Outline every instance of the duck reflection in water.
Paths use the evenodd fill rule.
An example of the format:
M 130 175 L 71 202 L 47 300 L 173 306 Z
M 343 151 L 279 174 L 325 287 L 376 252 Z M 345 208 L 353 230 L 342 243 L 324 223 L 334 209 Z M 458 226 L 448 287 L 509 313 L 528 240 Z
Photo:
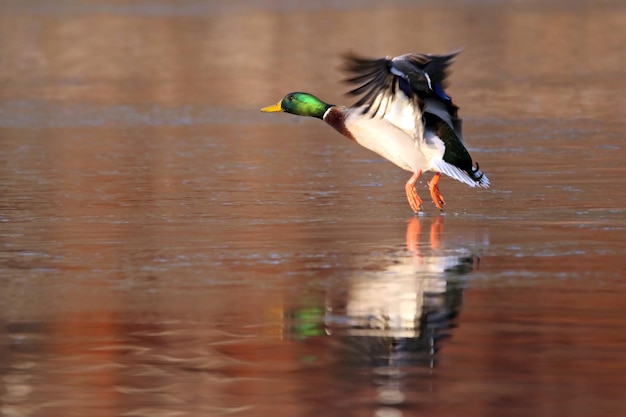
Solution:
M 325 311 L 319 310 L 317 325 L 323 327 L 318 334 L 327 334 L 335 340 L 331 345 L 337 362 L 336 370 L 342 379 L 354 380 L 373 379 L 376 385 L 376 403 L 396 416 L 400 410 L 389 408 L 411 400 L 404 392 L 410 390 L 414 394 L 428 390 L 428 386 L 416 387 L 418 385 L 429 384 L 427 376 L 433 372 L 441 342 L 449 337 L 462 303 L 464 276 L 478 268 L 480 251 L 487 245 L 487 238 L 472 228 L 469 236 L 463 233 L 444 234 L 444 217 L 438 217 L 431 220 L 423 218 L 410 218 L 406 231 L 406 249 L 384 254 L 378 263 L 388 266 L 372 271 L 367 269 L 356 275 L 350 276 L 327 291 Z
M 340 297 L 331 295 L 328 300 L 326 319 L 327 332 L 352 339 L 362 354 L 351 356 L 356 360 L 369 362 L 374 365 L 400 361 L 407 363 L 433 366 L 439 341 L 447 337 L 461 306 L 463 287 L 463 276 L 477 269 L 480 256 L 469 248 L 450 246 L 451 242 L 442 242 L 444 223 L 443 217 L 437 217 L 430 224 L 419 218 L 411 218 L 408 222 L 406 233 L 406 245 L 409 256 L 394 257 L 393 262 L 382 271 L 365 272 L 347 280 L 347 288 L 340 292 Z

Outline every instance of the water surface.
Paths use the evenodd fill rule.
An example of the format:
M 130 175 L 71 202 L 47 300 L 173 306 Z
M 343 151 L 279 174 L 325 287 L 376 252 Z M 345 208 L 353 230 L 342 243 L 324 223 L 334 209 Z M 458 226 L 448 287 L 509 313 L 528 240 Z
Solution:
M 119 2 L 70 0 L 59 3 L 4 1 L 0 7 L 0 411 L 6 416 L 319 416 L 606 416 L 626 413 L 626 326 L 623 317 L 626 213 L 624 144 L 626 71 L 626 8 L 619 2 L 457 2 L 445 6 L 435 2 L 238 2 Z M 340 54 L 350 49 L 373 57 L 414 51 L 442 53 L 465 47 L 454 66 L 449 92 L 460 106 L 469 150 L 492 181 L 490 190 L 474 190 L 447 178 L 440 183 L 447 205 L 443 215 L 428 200 L 427 177 L 417 187 L 425 202 L 422 216 L 412 216 L 402 188 L 409 175 L 338 135 L 320 121 L 258 112 L 290 91 L 307 90 L 331 102 L 344 103 Z

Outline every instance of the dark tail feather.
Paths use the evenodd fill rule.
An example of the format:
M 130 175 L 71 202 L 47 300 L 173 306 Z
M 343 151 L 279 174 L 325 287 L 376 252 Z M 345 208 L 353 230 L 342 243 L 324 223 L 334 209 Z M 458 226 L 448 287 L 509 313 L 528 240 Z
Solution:
M 468 173 L 472 179 L 476 182 L 478 186 L 485 188 L 489 187 L 490 183 L 489 179 L 486 177 L 482 171 L 480 171 L 479 165 L 476 161 L 476 166 L 471 168 L 471 172 L 468 172 Z

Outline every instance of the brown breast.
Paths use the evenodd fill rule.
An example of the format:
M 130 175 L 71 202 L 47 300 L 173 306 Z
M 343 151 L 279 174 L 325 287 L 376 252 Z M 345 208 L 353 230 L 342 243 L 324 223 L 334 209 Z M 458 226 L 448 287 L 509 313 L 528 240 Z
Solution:
M 350 139 L 356 142 L 355 138 L 347 128 L 345 122 L 346 117 L 338 107 L 331 107 L 325 115 L 323 119 L 327 124 L 331 126 L 340 133 Z

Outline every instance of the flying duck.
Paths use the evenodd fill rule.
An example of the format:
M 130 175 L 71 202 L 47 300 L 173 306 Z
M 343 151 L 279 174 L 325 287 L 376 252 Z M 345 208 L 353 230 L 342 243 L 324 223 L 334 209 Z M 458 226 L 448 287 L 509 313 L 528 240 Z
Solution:
M 422 172 L 433 171 L 434 175 L 428 184 L 432 201 L 442 211 L 445 201 L 438 188 L 440 177 L 444 174 L 472 187 L 489 188 L 489 180 L 473 161 L 465 146 L 462 133 L 462 121 L 458 115 L 458 108 L 444 89 L 448 66 L 458 52 L 445 55 L 436 55 L 413 53 L 392 57 L 369 59 L 350 54 L 345 56 L 345 68 L 350 75 L 346 81 L 358 86 L 347 94 L 361 97 L 350 107 L 331 105 L 309 93 L 299 92 L 288 93 L 278 104 L 262 108 L 262 112 L 283 112 L 322 119 L 341 134 L 392 162 L 399 167 L 413 173 L 404 186 L 408 202 L 414 213 L 422 210 L 422 201 L 414 187 Z

